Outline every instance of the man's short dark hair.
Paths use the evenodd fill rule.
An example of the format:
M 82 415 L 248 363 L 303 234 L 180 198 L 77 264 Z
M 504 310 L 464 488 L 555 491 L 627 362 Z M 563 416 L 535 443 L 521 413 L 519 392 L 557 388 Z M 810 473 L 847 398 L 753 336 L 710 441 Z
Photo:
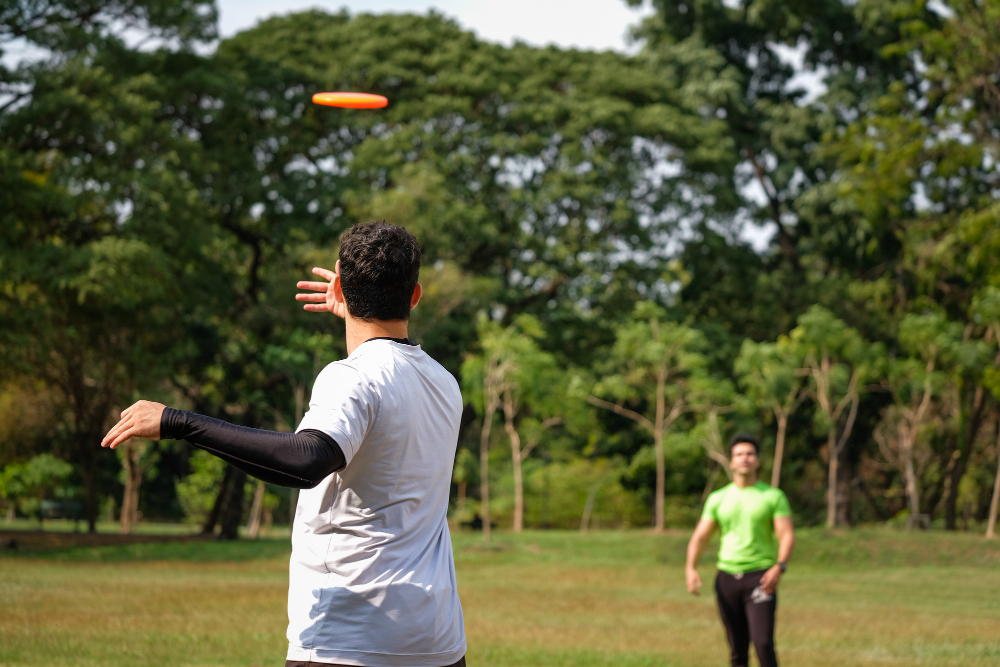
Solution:
M 732 455 L 733 449 L 736 445 L 743 444 L 749 444 L 753 446 L 758 456 L 760 448 L 758 440 L 754 437 L 745 433 L 738 433 L 729 439 L 728 447 L 731 459 Z
M 342 234 L 339 254 L 341 285 L 349 314 L 359 320 L 405 320 L 409 318 L 411 298 L 418 280 L 421 256 L 421 249 L 415 237 L 403 228 L 383 221 L 356 224 Z

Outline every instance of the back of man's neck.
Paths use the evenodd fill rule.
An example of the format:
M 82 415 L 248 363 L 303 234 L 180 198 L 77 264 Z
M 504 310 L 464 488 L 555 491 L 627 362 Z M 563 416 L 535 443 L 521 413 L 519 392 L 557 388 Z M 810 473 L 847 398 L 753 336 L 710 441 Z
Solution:
M 354 350 L 364 342 L 373 338 L 395 338 L 404 339 L 408 337 L 408 320 L 373 320 L 365 321 L 356 319 L 348 315 L 346 319 L 346 334 L 348 355 L 352 354 Z

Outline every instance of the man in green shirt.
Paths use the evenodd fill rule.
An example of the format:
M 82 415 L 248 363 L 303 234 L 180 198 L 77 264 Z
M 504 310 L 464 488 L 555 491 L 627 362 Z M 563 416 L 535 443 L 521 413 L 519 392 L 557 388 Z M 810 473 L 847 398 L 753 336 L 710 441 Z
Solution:
M 712 493 L 707 500 L 702 516 L 688 544 L 686 574 L 688 591 L 697 596 L 702 583 L 696 568 L 700 555 L 716 527 L 722 530 L 715 587 L 719 609 L 730 647 L 732 667 L 748 667 L 749 643 L 753 641 L 761 667 L 777 666 L 774 644 L 774 627 L 777 599 L 776 590 L 794 547 L 794 534 L 788 500 L 781 490 L 758 481 L 757 473 L 760 466 L 758 441 L 752 437 L 740 433 L 730 441 L 730 465 L 733 477 L 732 483 Z

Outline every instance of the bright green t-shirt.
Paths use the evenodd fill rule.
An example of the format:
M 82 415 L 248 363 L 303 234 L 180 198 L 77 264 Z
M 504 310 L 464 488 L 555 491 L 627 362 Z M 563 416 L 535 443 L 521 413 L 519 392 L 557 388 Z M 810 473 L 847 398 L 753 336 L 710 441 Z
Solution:
M 712 493 L 706 502 L 702 518 L 714 521 L 721 529 L 721 542 L 717 566 L 722 571 L 734 574 L 769 568 L 777 562 L 778 544 L 774 533 L 773 518 L 791 516 L 788 499 L 782 491 L 761 482 L 750 487 L 741 488 L 732 483 Z

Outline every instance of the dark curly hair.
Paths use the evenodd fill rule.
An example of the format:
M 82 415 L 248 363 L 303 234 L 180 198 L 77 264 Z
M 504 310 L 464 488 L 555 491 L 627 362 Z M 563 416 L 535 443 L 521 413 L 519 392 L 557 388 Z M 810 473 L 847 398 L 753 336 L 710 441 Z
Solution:
M 732 457 L 732 451 L 735 446 L 739 444 L 749 444 L 753 446 L 758 456 L 760 448 L 758 440 L 754 437 L 745 433 L 738 433 L 729 440 L 728 447 L 730 453 L 730 457 Z
M 341 285 L 348 311 L 352 316 L 363 321 L 378 320 L 405 320 L 409 318 L 411 297 L 418 280 L 421 257 L 421 249 L 415 237 L 403 228 L 384 221 L 358 223 L 342 234 L 339 254 Z

